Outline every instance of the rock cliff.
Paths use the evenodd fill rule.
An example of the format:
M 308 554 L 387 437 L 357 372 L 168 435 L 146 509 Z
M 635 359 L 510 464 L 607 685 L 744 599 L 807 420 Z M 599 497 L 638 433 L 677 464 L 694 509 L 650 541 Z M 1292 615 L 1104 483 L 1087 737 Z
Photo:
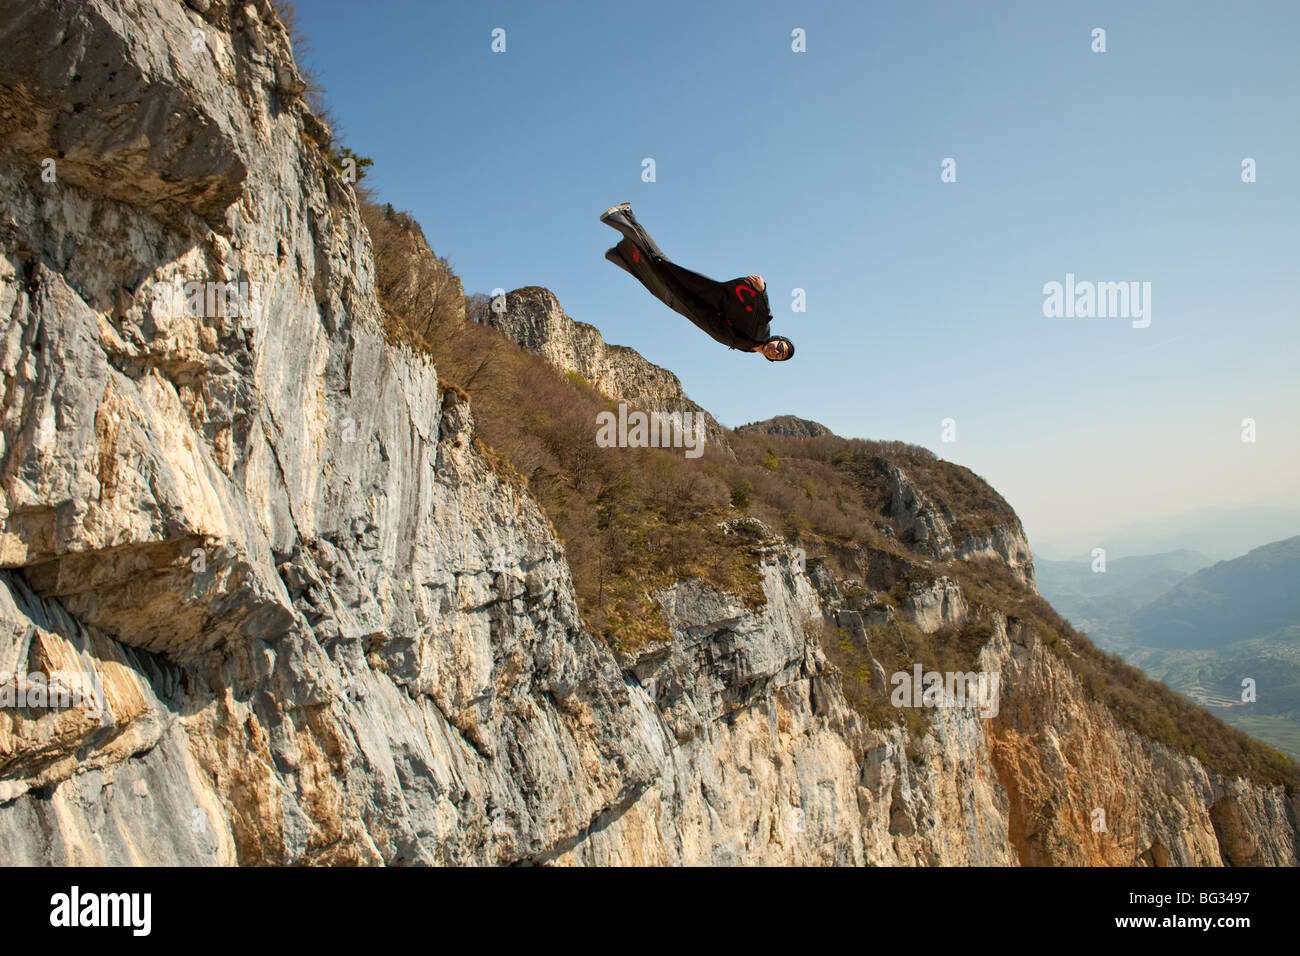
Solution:
M 767 602 L 758 608 L 688 579 L 658 593 L 673 638 L 620 659 L 582 624 L 564 551 L 528 492 L 499 477 L 475 444 L 473 408 L 439 381 L 430 359 L 385 337 L 370 242 L 352 190 L 327 158 L 328 133 L 307 108 L 286 32 L 269 3 L 3 0 L 0 82 L 0 367 L 0 670 L 17 684 L 75 682 L 82 698 L 56 707 L 44 698 L 0 707 L 0 863 L 461 864 L 477 863 L 1296 864 L 1295 805 L 1282 789 L 1225 777 L 1124 727 L 1031 627 L 991 611 L 979 667 L 1002 678 L 998 714 L 938 707 L 922 729 L 870 722 L 851 706 L 825 650 L 828 621 L 858 632 L 847 584 L 773 539 L 754 550 Z M 618 397 L 683 401 L 676 378 L 561 322 L 556 300 L 542 290 L 519 295 L 541 332 L 522 322 L 511 335 Z M 981 549 L 1026 576 L 1030 557 L 1022 536 L 960 531 L 961 504 L 933 499 L 898 473 L 895 512 L 917 543 L 916 568 Z M 959 582 L 937 571 L 889 613 L 929 632 L 976 615 Z M 254 296 L 177 307 L 176 286 L 255 288 Z

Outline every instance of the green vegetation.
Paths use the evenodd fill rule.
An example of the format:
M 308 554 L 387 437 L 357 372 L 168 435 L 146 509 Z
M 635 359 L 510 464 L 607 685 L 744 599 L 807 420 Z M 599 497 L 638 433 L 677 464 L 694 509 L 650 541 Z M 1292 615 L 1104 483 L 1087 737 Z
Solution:
M 1300 731 L 1295 720 L 1289 716 L 1245 713 L 1235 708 L 1224 711 L 1222 719 L 1231 725 L 1257 739 L 1271 743 L 1292 759 L 1300 759 Z
M 991 624 L 975 617 L 960 627 L 949 626 L 927 635 L 909 623 L 897 621 L 867 627 L 860 633 L 852 634 L 821 619 L 808 625 L 810 635 L 818 638 L 825 654 L 842 674 L 841 685 L 847 701 L 878 730 L 900 722 L 912 733 L 923 732 L 932 712 L 919 707 L 899 708 L 893 706 L 890 699 L 894 688 L 890 678 L 897 672 L 911 673 L 915 664 L 920 662 L 923 671 L 956 672 L 980 671 L 978 654 L 993 634 Z M 882 669 L 873 673 L 872 658 Z
M 1130 616 L 1132 643 L 1151 648 L 1213 649 L 1255 638 L 1282 638 L 1287 629 L 1300 623 L 1300 592 L 1294 585 L 1300 578 L 1300 536 L 1263 545 L 1242 556 L 1198 570 Z
M 332 165 L 342 173 L 346 179 L 354 184 L 365 178 L 365 169 L 374 165 L 373 159 L 360 156 L 348 147 L 343 147 L 337 150 L 333 149 L 327 150 L 327 156 Z
M 1282 631 L 1281 636 L 1257 638 L 1209 649 L 1183 649 L 1121 648 L 1119 652 L 1149 675 L 1176 691 L 1194 699 L 1195 690 L 1231 700 L 1239 700 L 1243 690 L 1242 679 L 1248 677 L 1256 682 L 1257 699 L 1239 706 L 1213 708 L 1211 712 L 1222 720 L 1279 749 L 1293 759 L 1300 758 L 1300 625 Z
M 1300 538 L 1290 538 L 1255 548 L 1243 556 L 1216 563 L 1191 551 L 1113 559 L 1104 574 L 1092 573 L 1087 562 L 1039 563 L 1038 586 L 1056 608 L 1073 621 L 1086 621 L 1089 636 L 1106 650 L 1116 652 L 1168 687 L 1190 698 L 1202 693 L 1234 700 L 1241 698 L 1243 677 L 1256 681 L 1257 699 L 1241 706 L 1210 708 L 1215 716 L 1294 757 L 1300 756 L 1300 601 L 1293 583 L 1300 578 Z

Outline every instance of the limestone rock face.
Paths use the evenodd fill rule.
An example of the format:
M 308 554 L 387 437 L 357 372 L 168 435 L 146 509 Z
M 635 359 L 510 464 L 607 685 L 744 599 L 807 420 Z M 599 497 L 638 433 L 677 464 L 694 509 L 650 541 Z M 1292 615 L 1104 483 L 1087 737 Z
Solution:
M 975 557 L 989 557 L 1006 564 L 1026 586 L 1034 588 L 1032 553 L 1020 521 L 1011 513 L 1003 521 L 970 533 L 954 535 L 953 527 L 963 516 L 955 515 L 950 504 L 933 501 L 899 466 L 885 463 L 884 467 L 891 489 L 891 498 L 888 512 L 912 538 L 912 544 L 918 550 L 936 560 L 955 558 L 965 560 Z
M 263 16 L 254 5 L 210 12 L 207 21 L 176 3 L 125 2 L 121 4 L 76 4 L 73 11 L 42 3 L 5 2 L 0 37 L 7 51 L 0 68 L 4 105 L 0 112 L 0 135 L 30 159 L 54 158 L 58 179 L 125 202 L 193 212 L 218 228 L 224 223 L 226 209 L 240 197 L 254 169 L 255 142 L 268 134 L 274 107 L 250 110 L 238 95 L 238 74 L 256 72 L 283 95 L 299 95 L 305 87 L 289 53 L 287 32 L 274 16 Z
M 2 0 L 0 16 L 7 52 L 0 81 L 0 369 L 0 864 L 171 864 L 820 863 L 831 864 L 1296 863 L 1295 810 L 1281 790 L 1225 779 L 1122 728 L 1032 631 L 994 615 L 980 666 L 1003 677 L 996 717 L 957 707 L 935 710 L 924 733 L 870 726 L 849 704 L 819 642 L 825 590 L 779 543 L 757 549 L 767 600 L 759 609 L 689 580 L 658 593 L 673 639 L 621 661 L 581 623 L 565 553 L 530 496 L 497 475 L 475 445 L 472 408 L 440 384 L 428 358 L 385 340 L 375 291 L 374 260 L 353 192 L 323 155 L 282 27 L 267 3 Z M 608 349 L 603 365 L 574 369 L 615 394 L 669 401 L 676 378 Z M 914 589 L 896 612 L 926 630 L 963 622 L 972 612 L 955 581 Z M 940 543 L 944 506 L 909 496 L 899 475 L 899 512 Z M 205 295 L 232 282 L 257 290 L 250 303 Z M 989 549 L 1015 567 L 1020 539 L 1011 531 Z M 168 294 L 178 280 L 204 290 L 193 309 Z M 1106 833 L 1089 828 L 1094 807 L 1107 809 Z M 844 606 L 844 626 L 861 627 L 863 612 Z M 550 294 L 532 296 L 554 323 Z M 54 686 L 77 694 L 51 706 Z
M 731 445 L 726 430 L 706 411 L 686 396 L 677 375 L 648 361 L 633 349 L 605 343 L 599 331 L 591 325 L 573 320 L 566 315 L 553 293 L 543 288 L 527 287 L 505 295 L 503 311 L 486 310 L 485 321 L 524 348 L 540 355 L 558 369 L 579 375 L 603 394 L 649 412 L 696 412 L 704 414 L 706 443 L 730 453 Z
M 947 625 L 961 625 L 969 618 L 969 609 L 963 593 L 956 582 L 947 577 L 942 576 L 926 585 L 913 585 L 904 601 L 907 615 L 923 633 L 932 633 Z
M 100 124 L 129 123 L 155 93 L 155 58 L 163 56 L 190 98 L 173 106 L 196 129 L 233 128 L 249 174 L 215 230 L 207 206 L 95 188 L 93 179 L 41 181 L 39 157 L 55 144 L 20 144 L 0 161 L 0 205 L 8 238 L 0 264 L 0 359 L 6 376 L 0 465 L 5 663 L 13 673 L 45 673 L 52 658 L 88 680 L 107 669 L 98 708 L 3 712 L 1 841 L 12 862 L 145 862 L 164 843 L 168 862 L 488 862 L 545 853 L 647 783 L 656 765 L 639 735 L 648 718 L 609 653 L 581 627 L 563 553 L 530 497 L 502 483 L 473 446 L 470 409 L 442 391 L 428 359 L 388 345 L 380 329 L 370 253 L 353 194 L 304 134 L 306 115 L 283 100 L 278 78 L 294 70 L 287 45 L 253 44 L 282 30 L 270 12 L 213 4 L 205 15 L 162 0 L 133 6 L 89 3 L 74 24 L 83 60 L 112 62 L 119 82 L 143 104 L 133 112 L 86 106 Z M 260 289 L 258 309 L 178 308 L 167 292 L 172 282 L 247 283 Z M 55 3 L 31 5 L 37 20 L 57 24 L 68 14 Z M 67 88 L 47 87 L 42 108 L 65 113 Z M 206 58 L 188 53 L 194 29 L 209 37 Z M 110 166 L 127 160 L 99 145 L 93 162 Z
M 1273 865 L 1297 865 L 1296 802 L 1280 789 L 1266 790 L 1209 772 L 1194 758 L 1172 752 L 1123 728 L 1099 703 L 1090 699 L 1077 679 L 1028 627 L 1002 625 L 988 648 L 997 654 L 1004 692 L 998 717 L 988 723 L 993 764 L 1012 801 L 1010 820 L 1019 862 L 1025 865 L 1223 865 L 1247 858 Z M 1233 834 L 1245 832 L 1223 823 L 1248 802 L 1252 837 L 1248 845 L 1236 845 Z M 1105 831 L 1093 832 L 1098 819 L 1104 821 Z

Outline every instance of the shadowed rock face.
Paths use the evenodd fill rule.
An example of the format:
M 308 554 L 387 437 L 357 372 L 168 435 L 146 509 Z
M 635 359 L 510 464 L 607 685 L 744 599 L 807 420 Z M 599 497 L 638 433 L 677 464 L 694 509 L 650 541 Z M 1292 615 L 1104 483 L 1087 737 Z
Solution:
M 0 672 L 84 683 L 94 702 L 62 707 L 0 705 L 0 863 L 788 863 L 923 864 L 1296 862 L 1294 811 L 1280 791 L 1229 780 L 1121 728 L 1028 628 L 995 615 L 980 666 L 1003 677 L 998 717 L 939 709 L 922 735 L 870 727 L 849 705 L 820 645 L 820 616 L 835 612 L 837 583 L 774 541 L 755 550 L 768 601 L 760 609 L 688 580 L 658 594 L 674 639 L 621 661 L 581 623 L 563 550 L 530 496 L 500 479 L 475 447 L 471 407 L 440 387 L 429 359 L 385 341 L 374 289 L 374 262 L 354 197 L 313 142 L 283 30 L 267 4 L 138 2 L 6 3 L 0 5 L 9 59 L 0 74 L 0 117 L 29 131 L 0 151 Z M 155 290 L 174 279 L 257 284 L 258 314 L 173 311 Z M 972 612 L 955 581 L 914 589 L 897 613 L 929 629 L 963 622 Z M 66 176 L 43 182 L 39 157 L 75 152 Z M 39 58 L 20 51 L 10 25 L 29 19 Z M 650 372 L 640 394 L 661 400 L 677 380 Z M 98 71 L 106 92 L 82 95 L 71 76 Z M 635 364 L 625 356 L 607 367 L 622 389 Z M 1109 832 L 1091 832 L 1090 813 L 1105 807 Z M 927 513 L 899 487 L 902 514 Z M 190 54 L 195 29 L 205 34 L 207 55 Z

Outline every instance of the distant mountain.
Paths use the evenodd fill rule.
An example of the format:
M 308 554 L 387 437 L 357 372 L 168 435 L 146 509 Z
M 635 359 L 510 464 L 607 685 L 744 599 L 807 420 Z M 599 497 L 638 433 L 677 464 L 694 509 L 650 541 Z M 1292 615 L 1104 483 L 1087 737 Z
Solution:
M 1300 509 L 1261 506 L 1229 509 L 1205 509 L 1156 520 L 1137 522 L 1098 541 L 1112 559 L 1136 555 L 1152 555 L 1181 550 L 1196 551 L 1218 561 L 1234 558 L 1262 545 L 1300 534 Z
M 1142 646 L 1160 648 L 1211 649 L 1256 638 L 1274 637 L 1300 624 L 1300 536 L 1258 547 L 1241 557 L 1199 570 L 1152 602 L 1132 613 L 1131 639 Z
M 1093 573 L 1090 560 L 1056 561 L 1035 558 L 1037 587 L 1059 612 L 1106 650 L 1119 653 L 1150 677 L 1212 709 L 1216 716 L 1300 759 L 1300 599 L 1294 588 L 1300 577 L 1300 536 L 1260 546 L 1239 558 L 1214 563 L 1202 553 L 1186 550 L 1109 560 L 1105 573 Z M 1255 681 L 1257 700 L 1235 706 L 1222 703 L 1239 699 L 1245 677 Z
M 1093 572 L 1091 560 L 1053 561 L 1040 558 L 1035 560 L 1037 585 L 1040 591 L 1062 615 L 1105 645 L 1128 627 L 1123 623 L 1128 615 L 1153 601 L 1193 573 L 1212 564 L 1212 560 L 1198 551 L 1180 550 L 1167 553 L 1120 558 L 1108 562 L 1104 572 Z

